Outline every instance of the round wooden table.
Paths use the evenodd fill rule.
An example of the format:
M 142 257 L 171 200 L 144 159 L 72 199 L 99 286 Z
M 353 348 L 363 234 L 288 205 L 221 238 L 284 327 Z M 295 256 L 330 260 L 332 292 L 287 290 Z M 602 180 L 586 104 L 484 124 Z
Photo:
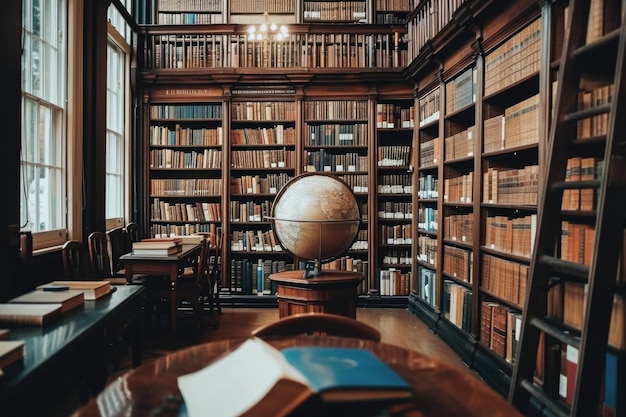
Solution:
M 381 358 L 413 385 L 415 392 L 414 401 L 393 405 L 384 416 L 425 417 L 524 417 L 513 406 L 476 376 L 453 367 L 423 354 L 392 345 L 352 338 L 308 336 L 299 336 L 290 338 L 264 339 L 279 349 L 291 346 L 330 346 L 367 348 Z M 130 417 L 145 416 L 179 416 L 182 403 L 182 398 L 177 383 L 178 377 L 201 369 L 219 357 L 238 348 L 246 339 L 235 339 L 207 343 L 183 349 L 147 362 L 123 375 L 106 387 L 104 391 L 78 411 L 73 417 L 99 416 L 103 417 L 122 416 Z M 307 409 L 306 403 L 291 414 L 297 416 L 322 415 L 326 417 L 346 415 L 346 409 L 315 410 Z M 366 409 L 357 411 L 352 409 L 349 415 L 378 417 L 382 415 Z M 211 410 L 207 410 L 206 416 L 211 416 Z M 206 389 L 211 390 L 210 384 Z

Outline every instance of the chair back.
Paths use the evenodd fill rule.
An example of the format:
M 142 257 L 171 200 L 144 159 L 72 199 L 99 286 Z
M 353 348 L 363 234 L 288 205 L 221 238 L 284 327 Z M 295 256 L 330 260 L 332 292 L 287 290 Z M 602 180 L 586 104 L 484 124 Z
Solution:
M 349 317 L 335 314 L 316 312 L 296 314 L 284 317 L 274 322 L 262 326 L 255 329 L 251 332 L 251 336 L 263 338 L 270 336 L 293 336 L 305 334 L 328 335 L 365 339 L 375 341 L 380 341 L 381 335 L 379 331 L 373 327 L 365 323 Z
M 125 249 L 127 248 L 126 239 L 127 238 L 125 228 L 121 227 L 116 227 L 106 232 L 106 236 L 108 241 L 112 276 L 115 275 L 124 269 L 124 265 L 120 258 L 124 254 L 130 252 Z
M 215 303 L 218 311 L 222 311 L 219 300 L 219 293 L 221 289 L 222 279 L 221 257 L 222 253 L 223 236 L 218 236 L 215 241 L 215 246 L 210 248 L 208 271 L 208 275 L 209 295 L 211 303 Z M 211 308 L 213 308 L 213 304 L 211 304 Z
M 87 257 L 82 243 L 76 240 L 68 240 L 62 247 L 61 253 L 64 272 L 64 280 L 87 280 L 91 278 L 90 270 L 88 257 Z
M 140 241 L 142 237 L 138 225 L 134 222 L 129 222 L 124 229 L 124 242 L 125 246 L 124 249 L 124 253 L 128 253 L 132 251 L 132 243 Z
M 95 231 L 88 236 L 88 244 L 89 258 L 91 262 L 92 270 L 94 279 L 99 280 L 112 277 L 111 264 L 108 251 L 108 241 L 106 236 L 103 232 Z

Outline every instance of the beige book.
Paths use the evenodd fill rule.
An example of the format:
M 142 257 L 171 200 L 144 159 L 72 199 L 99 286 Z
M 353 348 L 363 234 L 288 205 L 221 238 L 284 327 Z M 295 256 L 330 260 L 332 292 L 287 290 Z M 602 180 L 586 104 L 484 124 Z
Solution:
M 94 300 L 109 294 L 111 290 L 111 285 L 109 281 L 52 281 L 45 284 L 40 285 L 35 288 L 38 290 L 54 291 L 64 287 L 70 290 L 78 290 L 83 292 L 85 300 Z
M 63 313 L 83 305 L 84 303 L 84 295 L 83 291 L 79 290 L 49 291 L 45 291 L 35 290 L 9 300 L 10 304 L 61 304 L 61 313 Z

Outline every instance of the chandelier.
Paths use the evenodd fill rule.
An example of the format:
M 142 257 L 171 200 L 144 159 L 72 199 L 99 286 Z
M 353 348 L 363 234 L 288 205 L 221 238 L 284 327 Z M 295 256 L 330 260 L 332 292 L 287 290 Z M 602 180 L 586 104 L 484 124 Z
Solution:
M 284 25 L 279 26 L 275 23 L 268 23 L 268 12 L 264 12 L 264 23 L 259 26 L 253 25 L 248 28 L 248 40 L 255 40 L 259 41 L 272 39 L 278 41 L 282 41 L 288 37 L 288 31 L 286 26 Z

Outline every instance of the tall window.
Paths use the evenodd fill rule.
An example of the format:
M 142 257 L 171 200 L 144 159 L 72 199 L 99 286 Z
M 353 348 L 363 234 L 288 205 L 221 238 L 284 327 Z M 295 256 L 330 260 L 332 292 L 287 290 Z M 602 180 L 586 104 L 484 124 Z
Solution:
M 130 128 L 128 121 L 130 89 L 128 80 L 129 69 L 128 58 L 130 49 L 129 44 L 130 30 L 114 6 L 109 6 L 108 19 L 110 23 L 108 31 L 109 39 L 107 50 L 107 93 L 106 142 L 106 214 L 108 228 L 115 226 L 117 221 L 122 223 L 127 216 L 129 164 L 130 160 L 128 134 Z
M 66 176 L 65 163 L 66 137 L 64 124 L 66 109 L 66 44 L 64 39 L 66 32 L 66 0 L 23 0 L 22 116 L 20 217 L 22 229 L 34 232 L 43 232 L 66 229 Z

